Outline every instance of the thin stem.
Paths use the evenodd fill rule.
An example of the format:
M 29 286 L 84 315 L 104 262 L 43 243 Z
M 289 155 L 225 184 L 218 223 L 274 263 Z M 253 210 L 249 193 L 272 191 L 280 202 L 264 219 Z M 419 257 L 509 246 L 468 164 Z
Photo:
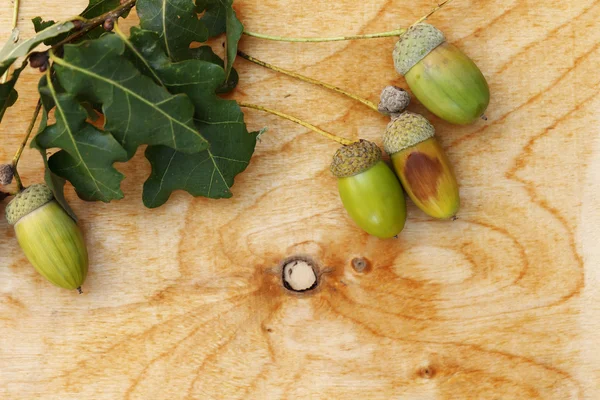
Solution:
M 103 24 L 105 20 L 110 19 L 115 21 L 134 6 L 137 0 L 128 0 L 118 7 L 101 15 L 83 22 L 81 28 L 58 43 L 52 46 L 53 49 L 58 48 L 84 35 L 93 29 Z
M 32 132 L 36 122 L 38 116 L 42 106 L 41 99 L 38 99 L 38 101 L 31 120 L 26 132 L 26 134 L 15 155 L 12 162 L 13 176 L 16 182 L 18 191 L 21 191 L 23 188 L 22 182 L 18 173 L 17 169 L 17 165 L 24 149 Z
M 11 32 L 12 30 L 13 32 L 17 25 L 18 19 L 20 0 L 14 0 L 13 12 L 12 23 Z M 1 77 L 0 79 L 0 83 L 4 83 L 7 81 L 8 77 L 9 70 L 7 69 Z
M 317 85 L 331 90 L 344 95 L 357 101 L 378 112 L 377 105 L 370 101 L 338 87 L 294 72 L 272 65 L 248 55 L 242 51 L 238 50 L 238 55 L 247 60 L 256 64 L 272 70 L 298 79 L 302 81 Z
M 354 143 L 355 141 L 348 139 L 343 138 L 323 130 L 307 122 L 290 115 L 269 108 L 254 104 L 242 102 L 238 102 L 239 106 L 247 108 L 251 108 L 272 114 L 299 124 L 327 138 L 343 145 L 348 145 Z
M 385 32 L 369 34 L 355 35 L 328 37 L 315 37 L 311 38 L 305 37 L 288 37 L 269 35 L 243 30 L 243 34 L 249 36 L 267 40 L 289 42 L 327 42 L 351 40 L 363 39 L 380 38 L 398 36 L 402 35 L 405 31 L 403 28 Z
M 14 0 L 13 14 L 12 23 L 12 29 L 14 29 L 16 27 L 18 18 L 19 6 L 20 0 Z
M 288 37 L 269 35 L 254 32 L 246 31 L 243 32 L 245 35 L 273 41 L 296 42 L 326 42 L 350 40 L 378 38 L 390 37 L 403 35 L 408 29 L 400 28 L 395 30 L 383 32 L 358 35 L 350 35 L 330 37 L 316 37 L 312 38 L 308 37 Z M 440 3 L 425 15 L 412 24 L 411 27 L 424 21 L 436 12 L 452 1 L 453 0 L 446 0 Z
M 432 9 L 427 14 L 423 16 L 411 25 L 411 27 L 423 22 L 439 10 L 451 2 L 453 0 L 445 0 Z

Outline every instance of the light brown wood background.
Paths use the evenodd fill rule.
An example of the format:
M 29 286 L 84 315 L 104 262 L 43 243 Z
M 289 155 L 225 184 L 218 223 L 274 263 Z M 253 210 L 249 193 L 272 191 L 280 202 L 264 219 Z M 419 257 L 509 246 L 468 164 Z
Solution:
M 140 188 L 150 169 L 140 150 L 131 163 L 117 166 L 127 177 L 122 184 L 126 199 L 108 205 L 81 202 L 69 187 L 68 194 L 89 242 L 91 268 L 82 295 L 52 287 L 32 269 L 15 242 L 13 230 L 0 221 L 0 399 L 600 399 L 600 95 L 600 2 L 589 0 L 554 2 L 535 0 L 457 0 L 430 20 L 477 62 L 491 84 L 492 100 L 485 120 L 465 127 L 452 126 L 430 115 L 461 182 L 462 209 L 456 222 L 434 221 L 409 204 L 407 226 L 398 240 L 377 240 L 359 231 L 345 214 L 327 165 L 337 146 L 293 124 L 251 110 L 246 115 L 250 129 L 268 126 L 248 170 L 236 179 L 232 200 L 210 200 L 177 193 L 160 209 L 143 209 Z M 405 1 L 244 0 L 235 3 L 238 14 L 249 30 L 282 35 L 335 35 L 386 30 L 411 23 L 435 5 L 431 0 Z M 387 84 L 405 85 L 392 66 L 393 39 L 317 44 L 284 44 L 244 38 L 239 47 L 261 59 L 334 83 L 377 102 L 379 90 Z M 238 60 L 241 82 L 233 97 L 288 111 L 341 135 L 380 141 L 386 120 L 358 103 Z M 282 259 L 295 254 L 308 254 L 328 269 L 317 292 L 295 297 L 283 290 L 277 275 L 270 272 Z M 7 163 L 18 145 L 36 101 L 37 72 L 29 69 L 18 85 L 20 99 L 0 127 L 0 161 Z M 19 25 L 25 38 L 32 32 L 29 20 L 36 15 L 62 20 L 83 10 L 86 1 L 22 0 Z M 27 184 L 42 180 L 40 155 L 27 149 L 20 170 Z M 0 38 L 8 38 L 12 3 L 5 0 L 0 5 Z M 371 264 L 367 272 L 357 274 L 349 264 L 354 257 L 365 257 Z M 412 104 L 412 111 L 426 112 L 419 104 Z

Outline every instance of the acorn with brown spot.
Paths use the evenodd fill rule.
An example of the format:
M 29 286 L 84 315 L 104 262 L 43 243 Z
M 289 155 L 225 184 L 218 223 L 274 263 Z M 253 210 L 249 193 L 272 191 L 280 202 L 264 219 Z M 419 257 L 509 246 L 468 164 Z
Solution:
M 405 112 L 389 123 L 385 131 L 383 139 L 383 146 L 386 152 L 390 155 L 394 169 L 408 195 L 421 210 L 432 217 L 443 219 L 452 218 L 458 211 L 460 204 L 458 185 L 447 156 L 434 136 L 435 130 L 428 120 L 421 115 L 409 112 Z

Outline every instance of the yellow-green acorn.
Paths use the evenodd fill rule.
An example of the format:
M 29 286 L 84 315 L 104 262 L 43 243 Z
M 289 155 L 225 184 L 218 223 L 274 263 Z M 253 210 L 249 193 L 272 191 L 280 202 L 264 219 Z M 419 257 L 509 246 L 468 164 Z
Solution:
M 381 151 L 377 144 L 364 140 L 339 148 L 335 154 L 330 168 L 332 173 L 338 178 L 338 190 L 344 207 L 350 216 L 359 227 L 371 235 L 381 238 L 387 238 L 394 237 L 402 231 L 406 218 L 406 206 L 403 191 L 397 178 L 389 167 L 381 159 Z
M 419 208 L 427 214 L 436 218 L 445 219 L 453 217 L 458 211 L 460 204 L 458 185 L 447 156 L 434 136 L 435 130 L 426 118 L 418 114 L 405 112 L 388 124 L 383 137 L 383 145 L 386 152 L 390 155 L 394 169 L 408 195 Z
M 457 124 L 467 124 L 472 122 L 483 115 L 489 103 L 490 95 L 489 89 L 486 79 L 474 62 L 459 49 L 446 41 L 444 34 L 439 30 L 430 24 L 422 23 L 410 28 L 398 41 L 393 52 L 394 65 L 397 72 L 404 76 L 411 90 L 418 100 L 434 114 L 447 121 Z
M 18 193 L 12 201 L 6 206 L 6 218 L 9 224 L 13 224 L 18 242 L 28 259 L 38 272 L 53 284 L 66 289 L 79 289 L 86 277 L 88 268 L 88 256 L 86 246 L 81 231 L 75 222 L 55 200 L 51 190 L 45 184 L 35 184 Z

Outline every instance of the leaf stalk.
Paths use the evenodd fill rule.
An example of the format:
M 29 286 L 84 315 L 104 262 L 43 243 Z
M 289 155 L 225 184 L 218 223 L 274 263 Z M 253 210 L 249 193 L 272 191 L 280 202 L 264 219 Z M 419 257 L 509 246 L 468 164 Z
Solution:
M 401 28 L 395 30 L 383 32 L 369 34 L 328 37 L 289 37 L 269 35 L 244 30 L 243 34 L 249 36 L 272 41 L 293 42 L 309 43 L 312 42 L 328 42 L 354 40 L 390 37 L 402 35 L 406 30 Z
M 384 32 L 356 35 L 349 35 L 329 37 L 289 37 L 269 35 L 245 30 L 243 33 L 248 36 L 274 41 L 291 42 L 301 42 L 305 43 L 316 42 L 327 42 L 351 40 L 366 39 L 390 37 L 403 35 L 408 30 L 404 28 L 400 28 L 393 30 Z M 446 0 L 439 4 L 411 25 L 411 27 L 424 21 L 453 0 Z
M 311 130 L 323 136 L 340 144 L 345 145 L 349 145 L 356 142 L 352 140 L 337 136 L 305 121 L 298 118 L 282 112 L 262 106 L 254 104 L 242 102 L 238 102 L 239 106 L 242 107 L 254 109 L 269 113 L 288 120 L 294 122 Z
M 32 132 L 42 106 L 41 99 L 38 99 L 38 101 L 32 117 L 26 132 L 25 136 L 13 158 L 12 162 L 13 176 L 15 180 L 17 187 L 17 192 L 23 190 L 23 185 L 19 174 L 18 173 L 17 166 L 20 158 Z
M 13 32 L 17 25 L 18 19 L 20 0 L 14 0 L 13 12 L 11 30 Z M 3 84 L 7 81 L 8 77 L 9 70 L 7 69 L 4 73 L 0 79 L 0 83 Z
M 238 55 L 243 58 L 253 63 L 277 72 L 293 77 L 302 81 L 326 88 L 335 92 L 342 94 L 363 104 L 375 111 L 378 112 L 378 108 L 377 105 L 370 101 L 343 89 L 325 82 L 299 74 L 273 65 L 260 60 L 247 54 L 240 50 L 238 50 Z

